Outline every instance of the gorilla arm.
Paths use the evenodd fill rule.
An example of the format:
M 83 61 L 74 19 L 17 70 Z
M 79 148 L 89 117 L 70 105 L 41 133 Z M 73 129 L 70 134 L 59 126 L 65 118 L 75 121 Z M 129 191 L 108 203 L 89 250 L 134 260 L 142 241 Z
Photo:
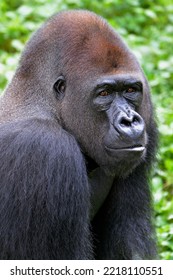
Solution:
M 0 259 L 92 259 L 91 250 L 88 225 L 89 225 L 89 188 L 84 161 L 78 146 L 74 138 L 62 129 L 53 120 L 33 119 L 8 123 L 1 126 L 0 143 L 0 162 L 1 176 L 0 199 L 0 222 L 1 226 L 0 235 Z
M 115 259 L 119 260 L 124 259 L 147 259 L 154 258 L 156 254 L 155 244 L 153 232 L 153 226 L 150 220 L 151 210 L 151 197 L 144 167 L 141 165 L 134 170 L 127 178 L 117 178 L 114 182 L 110 192 L 103 206 L 96 216 L 93 222 L 93 226 L 96 232 L 96 236 L 99 241 L 97 245 L 97 259 Z

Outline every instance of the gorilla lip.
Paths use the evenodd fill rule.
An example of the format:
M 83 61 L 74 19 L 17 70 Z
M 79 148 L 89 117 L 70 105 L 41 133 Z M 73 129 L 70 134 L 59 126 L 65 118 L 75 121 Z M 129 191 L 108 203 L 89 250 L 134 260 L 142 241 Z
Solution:
M 106 146 L 105 147 L 107 150 L 112 151 L 110 150 L 115 151 L 121 151 L 125 152 L 123 151 L 134 152 L 143 152 L 145 150 L 145 146 L 139 145 L 135 145 L 137 146 L 133 146 L 118 148 L 113 148 Z

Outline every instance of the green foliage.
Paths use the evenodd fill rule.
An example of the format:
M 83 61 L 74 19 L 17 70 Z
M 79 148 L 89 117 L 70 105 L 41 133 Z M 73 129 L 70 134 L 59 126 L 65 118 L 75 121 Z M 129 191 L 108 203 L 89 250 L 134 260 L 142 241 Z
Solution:
M 7 83 L 11 78 L 16 67 L 19 56 L 27 40 L 33 31 L 37 29 L 45 19 L 56 12 L 65 9 L 88 9 L 97 13 L 106 18 L 112 26 L 116 28 L 133 50 L 140 61 L 149 80 L 158 119 L 160 135 L 160 147 L 158 155 L 158 164 L 154 167 L 152 184 L 153 188 L 156 216 L 156 222 L 160 259 L 173 259 L 173 57 L 172 53 L 173 15 L 173 7 L 172 0 L 160 0 L 156 1 L 142 0 L 127 0 L 123 1 L 119 0 L 102 0 L 98 1 L 82 0 L 1 0 L 0 3 L 0 89 L 3 90 Z

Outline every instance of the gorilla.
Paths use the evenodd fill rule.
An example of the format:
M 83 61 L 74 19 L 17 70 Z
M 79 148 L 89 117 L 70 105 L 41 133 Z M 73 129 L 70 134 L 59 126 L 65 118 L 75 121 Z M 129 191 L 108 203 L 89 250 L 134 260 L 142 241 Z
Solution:
M 152 199 L 149 185 L 150 171 L 154 160 L 157 143 L 157 130 L 147 81 L 137 60 L 118 34 L 109 26 L 105 20 L 91 12 L 82 10 L 72 10 L 58 13 L 49 19 L 32 37 L 27 44 L 22 55 L 17 69 L 1 100 L 0 111 L 0 250 L 0 259 L 69 259 L 73 260 L 114 259 L 153 259 L 156 255 L 155 237 L 152 219 Z

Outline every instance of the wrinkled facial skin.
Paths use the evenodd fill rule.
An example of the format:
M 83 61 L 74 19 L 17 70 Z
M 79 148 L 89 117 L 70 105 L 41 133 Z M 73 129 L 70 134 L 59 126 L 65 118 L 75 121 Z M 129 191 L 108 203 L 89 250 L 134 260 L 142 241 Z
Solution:
M 131 161 L 135 157 L 140 157 L 144 155 L 146 146 L 146 141 L 145 124 L 143 118 L 137 113 L 137 109 L 141 105 L 142 97 L 142 83 L 138 80 L 125 77 L 123 79 L 119 79 L 115 78 L 108 78 L 97 86 L 96 92 L 96 96 L 93 101 L 97 111 L 101 111 L 106 113 L 109 124 L 109 129 L 103 140 L 103 144 L 108 154 L 116 160 L 126 159 Z

